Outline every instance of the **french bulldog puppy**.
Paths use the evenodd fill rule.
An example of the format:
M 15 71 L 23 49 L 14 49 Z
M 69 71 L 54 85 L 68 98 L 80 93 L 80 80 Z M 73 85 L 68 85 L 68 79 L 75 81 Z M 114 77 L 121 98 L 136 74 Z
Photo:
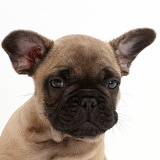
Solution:
M 16 72 L 20 74 L 27 74 L 33 78 L 35 86 L 35 91 L 33 96 L 13 114 L 3 131 L 0 140 L 0 160 L 106 160 L 104 149 L 104 133 L 115 125 L 118 120 L 118 115 L 116 111 L 116 107 L 120 97 L 119 86 L 121 82 L 121 77 L 128 74 L 131 63 L 142 50 L 153 42 L 156 36 L 155 32 L 152 29 L 146 28 L 132 30 L 109 42 L 108 43 L 92 37 L 84 35 L 71 35 L 63 37 L 55 41 L 50 40 L 34 32 L 25 30 L 19 30 L 11 32 L 2 42 L 2 46 L 8 55 Z

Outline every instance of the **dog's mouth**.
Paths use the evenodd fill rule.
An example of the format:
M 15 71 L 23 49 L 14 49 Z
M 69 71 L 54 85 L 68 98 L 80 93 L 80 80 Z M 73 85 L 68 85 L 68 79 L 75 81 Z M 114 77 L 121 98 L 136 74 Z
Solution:
M 100 134 L 105 132 L 105 130 L 101 129 L 97 126 L 90 122 L 85 122 L 81 124 L 76 127 L 69 130 L 66 130 L 66 133 L 75 137 L 81 138 L 86 137 L 94 137 Z
M 103 133 L 107 130 L 111 128 L 116 124 L 118 120 L 118 116 L 115 110 L 115 108 L 113 104 L 109 98 L 98 92 L 79 91 L 65 98 L 64 98 L 57 108 L 53 113 L 48 114 L 48 116 L 49 120 L 54 128 L 62 132 L 78 138 L 89 137 L 94 137 Z

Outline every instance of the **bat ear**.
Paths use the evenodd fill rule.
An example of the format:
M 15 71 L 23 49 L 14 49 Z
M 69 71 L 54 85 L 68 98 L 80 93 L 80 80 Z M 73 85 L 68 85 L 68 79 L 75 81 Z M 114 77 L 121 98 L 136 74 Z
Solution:
M 129 73 L 129 69 L 132 62 L 136 57 L 142 50 L 153 42 L 156 36 L 156 34 L 153 29 L 143 28 L 142 29 L 138 29 L 132 30 L 109 42 L 113 49 L 114 49 L 116 56 L 117 59 L 121 69 L 122 75 L 126 75 Z
M 30 31 L 20 30 L 19 30 L 11 32 L 8 36 L 6 36 L 2 43 L 2 46 L 3 48 L 9 56 L 13 66 L 16 72 L 20 74 L 26 74 L 31 75 L 35 70 L 38 65 L 43 59 L 49 51 L 50 49 L 53 45 L 53 41 L 50 40 L 34 32 Z

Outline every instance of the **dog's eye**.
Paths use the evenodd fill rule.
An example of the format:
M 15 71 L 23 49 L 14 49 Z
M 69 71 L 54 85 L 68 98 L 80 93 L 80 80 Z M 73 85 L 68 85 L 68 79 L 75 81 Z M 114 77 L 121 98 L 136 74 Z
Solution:
M 50 81 L 51 86 L 55 88 L 60 88 L 64 87 L 64 82 L 60 79 L 56 78 L 58 79 L 54 79 Z
M 107 88 L 108 87 L 110 89 L 114 89 L 119 85 L 119 81 L 115 80 L 111 80 L 108 84 Z

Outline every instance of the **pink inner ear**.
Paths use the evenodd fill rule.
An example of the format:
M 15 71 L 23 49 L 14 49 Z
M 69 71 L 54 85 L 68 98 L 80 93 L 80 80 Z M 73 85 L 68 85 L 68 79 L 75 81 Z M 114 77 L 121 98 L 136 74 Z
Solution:
M 128 73 L 129 71 L 130 60 L 128 58 L 127 60 L 127 55 L 126 55 L 121 51 L 118 49 L 117 51 L 116 49 L 117 57 L 118 61 L 120 66 L 123 71 L 124 72 Z
M 129 68 L 134 56 L 134 54 L 131 54 L 131 50 L 133 46 L 134 46 L 136 42 L 136 38 L 133 38 L 132 41 L 127 42 L 123 43 L 120 44 L 118 49 L 116 50 L 117 56 L 117 58 L 119 62 L 120 68 L 121 66 L 122 71 L 127 73 L 129 72 Z
M 42 48 L 39 46 L 35 46 L 31 48 L 27 51 L 26 50 L 26 55 L 27 57 L 26 58 L 30 67 L 33 67 L 31 66 L 35 65 L 35 63 L 39 61 L 41 58 L 42 60 L 42 55 L 41 54 Z
M 18 61 L 17 60 L 14 64 L 15 68 L 18 73 L 29 70 L 30 69 L 34 67 L 36 63 L 40 61 L 43 57 L 41 53 L 42 51 L 42 47 L 38 46 L 34 46 L 30 48 L 26 51 L 25 51 L 24 55 L 19 58 Z

